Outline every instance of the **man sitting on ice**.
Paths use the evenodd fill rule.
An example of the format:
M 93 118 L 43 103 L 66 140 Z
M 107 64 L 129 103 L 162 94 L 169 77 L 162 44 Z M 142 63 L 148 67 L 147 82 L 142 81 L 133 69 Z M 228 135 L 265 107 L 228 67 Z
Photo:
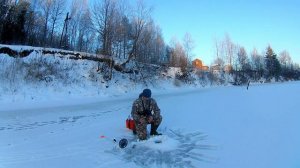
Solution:
M 161 134 L 157 132 L 157 127 L 158 128 L 162 120 L 162 116 L 160 114 L 160 110 L 156 102 L 152 97 L 151 99 L 151 90 L 149 89 L 144 89 L 140 96 L 137 100 L 135 100 L 132 106 L 132 109 L 131 114 L 135 123 L 135 128 L 134 133 L 136 133 L 140 141 L 141 140 L 146 140 L 147 138 L 147 124 L 151 124 L 151 128 L 150 135 L 161 135 Z

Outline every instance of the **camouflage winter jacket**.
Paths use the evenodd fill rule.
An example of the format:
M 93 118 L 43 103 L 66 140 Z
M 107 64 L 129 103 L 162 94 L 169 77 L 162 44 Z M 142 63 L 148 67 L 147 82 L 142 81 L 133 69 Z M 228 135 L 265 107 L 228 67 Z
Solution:
M 152 98 L 142 100 L 142 98 L 137 98 L 139 99 L 135 100 L 132 106 L 132 109 L 131 114 L 134 120 L 139 120 L 139 118 L 149 116 L 147 115 L 151 115 L 155 118 L 160 118 L 160 110 L 158 106 L 157 105 L 156 101 Z

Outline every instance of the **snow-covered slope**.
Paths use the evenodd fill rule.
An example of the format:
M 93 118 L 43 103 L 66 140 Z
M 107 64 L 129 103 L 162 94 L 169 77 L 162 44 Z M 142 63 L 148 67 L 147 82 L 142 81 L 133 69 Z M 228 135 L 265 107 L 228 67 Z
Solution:
M 132 73 L 120 72 L 115 69 L 111 71 L 106 61 L 111 61 L 106 56 L 68 51 L 58 49 L 24 46 L 4 45 L 0 44 L 0 103 L 7 103 L 14 102 L 18 103 L 31 102 L 37 102 L 38 104 L 42 101 L 59 101 L 68 98 L 73 99 L 77 99 L 81 97 L 100 98 L 121 95 L 125 93 L 133 93 L 137 94 L 145 85 L 158 88 L 159 87 L 163 89 L 165 85 L 169 86 L 173 81 L 173 79 L 161 79 L 159 74 L 156 76 L 150 73 L 155 73 L 155 71 L 147 74 L 143 74 L 142 70 L 149 72 L 145 69 L 138 69 L 139 73 Z M 114 58 L 115 66 L 122 63 L 122 59 Z M 21 56 L 21 58 L 15 58 L 21 55 L 20 52 L 28 51 L 26 56 Z M 111 80 L 106 79 L 111 75 Z M 17 55 L 8 55 L 14 53 Z M 92 59 L 98 59 L 96 62 Z M 13 50 L 10 52 L 5 50 Z M 146 78 L 145 81 L 141 78 Z M 163 74 L 167 76 L 169 74 Z
M 181 167 L 234 168 L 296 168 L 300 167 L 300 135 L 298 130 L 300 125 L 299 100 L 300 82 L 285 83 L 258 85 L 250 85 L 249 90 L 244 87 L 229 87 L 202 89 L 172 89 L 163 91 L 152 88 L 154 97 L 157 101 L 162 111 L 163 121 L 159 129 L 164 135 L 163 143 L 158 145 L 153 144 L 151 140 L 144 142 L 138 142 L 136 148 L 118 149 L 116 144 L 112 142 L 112 138 L 133 138 L 131 132 L 125 128 L 125 120 L 130 113 L 132 101 L 139 95 L 134 93 L 120 95 L 116 97 L 94 99 L 84 98 L 73 100 L 66 99 L 54 102 L 43 102 L 38 105 L 33 102 L 22 103 L 24 108 L 20 108 L 17 103 L 1 104 L 0 113 L 0 168 L 63 167 L 83 168 L 118 167 L 122 168 L 147 167 Z M 134 92 L 139 93 L 141 89 Z

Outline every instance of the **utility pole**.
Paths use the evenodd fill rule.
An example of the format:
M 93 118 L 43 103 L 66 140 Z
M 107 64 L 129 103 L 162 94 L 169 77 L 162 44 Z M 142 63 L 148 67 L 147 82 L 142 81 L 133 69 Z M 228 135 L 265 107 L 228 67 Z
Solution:
M 68 12 L 66 17 L 64 21 L 64 24 L 61 36 L 60 43 L 60 47 L 66 49 L 68 49 L 68 39 L 67 35 L 68 27 L 68 21 L 71 20 L 71 17 L 69 17 L 69 12 Z

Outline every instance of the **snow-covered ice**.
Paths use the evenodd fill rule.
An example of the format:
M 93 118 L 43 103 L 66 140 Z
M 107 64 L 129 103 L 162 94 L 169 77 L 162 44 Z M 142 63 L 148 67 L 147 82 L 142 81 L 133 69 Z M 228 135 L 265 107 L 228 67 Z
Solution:
M 130 131 L 125 128 L 125 121 L 130 112 L 132 103 L 137 96 L 139 91 L 133 93 L 121 94 L 117 96 L 88 98 L 83 97 L 74 99 L 67 97 L 58 101 L 53 100 L 49 102 L 36 100 L 23 102 L 16 102 L 0 101 L 0 168 L 67 167 L 79 168 L 120 167 L 124 168 L 143 167 L 180 167 L 225 168 L 296 168 L 300 167 L 300 136 L 299 132 L 300 124 L 299 102 L 300 98 L 300 82 L 295 82 L 285 83 L 250 85 L 249 91 L 244 87 L 194 88 L 195 89 L 173 88 L 162 90 L 152 88 L 154 97 L 161 109 L 163 118 L 159 131 L 165 134 L 161 137 L 164 143 L 156 144 L 151 139 L 145 142 L 132 142 L 133 136 Z M 112 139 L 128 138 L 130 143 L 126 149 L 119 149 Z M 131 143 L 137 143 L 136 148 L 130 148 Z M 103 135 L 108 138 L 99 138 Z

